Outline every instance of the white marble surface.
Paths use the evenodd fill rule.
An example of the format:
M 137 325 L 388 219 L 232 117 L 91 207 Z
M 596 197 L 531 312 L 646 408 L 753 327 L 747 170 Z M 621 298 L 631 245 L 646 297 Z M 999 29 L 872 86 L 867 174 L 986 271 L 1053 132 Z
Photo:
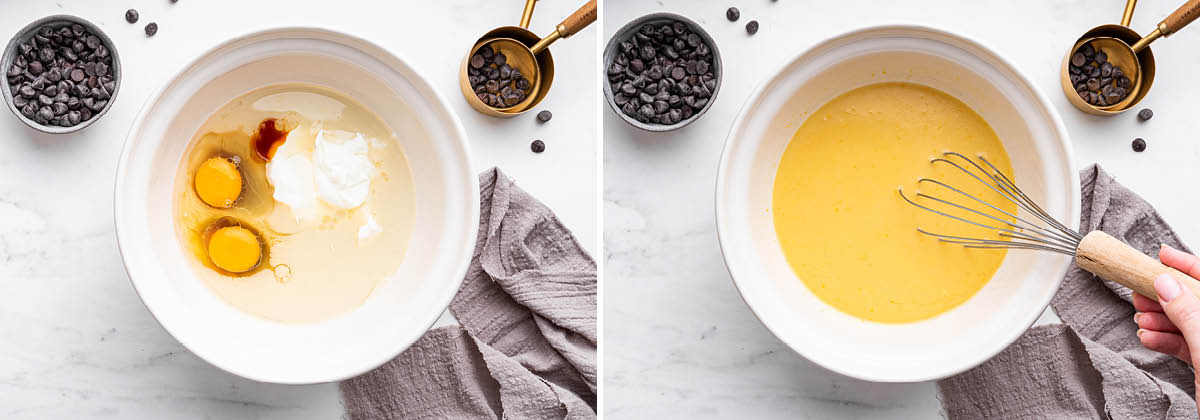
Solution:
M 228 38 L 258 29 L 282 26 L 318 26 L 346 31 L 378 43 L 414 65 L 458 113 L 469 135 L 477 171 L 497 165 L 550 206 L 592 252 L 599 250 L 596 115 L 595 85 L 597 29 L 592 28 L 553 46 L 558 71 L 553 91 L 540 108 L 553 109 L 554 120 L 538 126 L 533 113 L 505 120 L 482 116 L 470 109 L 457 89 L 457 65 L 477 37 L 491 28 L 518 23 L 522 0 L 441 0 L 436 2 L 271 0 L 181 0 L 173 5 L 166 0 L 91 1 L 87 0 L 0 0 L 0 32 L 6 38 L 36 18 L 63 13 L 78 15 L 96 23 L 115 40 L 126 74 L 114 106 L 101 121 L 76 135 L 46 136 L 27 128 L 6 110 L 0 111 L 0 297 L 0 419 L 97 418 L 338 419 L 342 412 L 335 385 L 282 386 L 253 383 L 219 371 L 187 352 L 155 323 L 133 292 L 120 261 L 113 230 L 112 192 L 117 160 L 126 132 L 148 95 L 190 59 Z M 583 2 L 547 1 L 538 6 L 531 28 L 544 34 Z M 537 137 L 547 142 L 547 151 L 539 156 L 529 152 L 529 143 Z M 153 39 L 143 36 L 142 25 L 153 20 L 159 23 L 160 31 Z M 139 9 L 142 21 L 128 25 L 122 17 L 129 7 Z
M 717 164 L 728 127 L 753 87 L 792 56 L 824 38 L 859 27 L 888 23 L 921 23 L 973 37 L 1008 58 L 1049 97 L 1062 116 L 1073 139 L 1078 165 L 1097 162 L 1153 203 L 1186 240 L 1200 241 L 1200 224 L 1189 218 L 1200 205 L 1194 186 L 1200 179 L 1200 143 L 1193 114 L 1200 87 L 1192 78 L 1200 59 L 1194 47 L 1200 39 L 1200 29 L 1191 28 L 1153 45 L 1159 70 L 1154 88 L 1142 105 L 1154 108 L 1155 119 L 1140 125 L 1132 113 L 1110 118 L 1089 116 L 1073 109 L 1061 92 L 1057 81 L 1060 59 L 1078 36 L 1094 25 L 1118 22 L 1124 0 L 914 1 L 793 1 L 607 0 L 602 18 L 606 35 L 635 17 L 654 11 L 674 11 L 698 21 L 714 36 L 723 55 L 726 72 L 720 95 L 706 116 L 685 129 L 667 134 L 650 134 L 630 128 L 604 106 L 604 204 L 606 272 L 604 292 L 604 412 L 607 419 L 826 418 L 935 418 L 941 416 L 933 384 L 871 384 L 843 377 L 821 369 L 792 352 L 760 325 L 735 291 L 721 259 L 713 219 L 713 192 Z M 1132 25 L 1145 33 L 1182 1 L 1142 1 Z M 1134 154 L 1128 145 L 1134 137 L 1144 137 L 1150 145 L 1145 153 Z M 730 24 L 723 15 L 728 6 L 740 7 L 742 20 Z M 754 18 L 762 24 L 757 35 L 747 37 L 743 25 Z

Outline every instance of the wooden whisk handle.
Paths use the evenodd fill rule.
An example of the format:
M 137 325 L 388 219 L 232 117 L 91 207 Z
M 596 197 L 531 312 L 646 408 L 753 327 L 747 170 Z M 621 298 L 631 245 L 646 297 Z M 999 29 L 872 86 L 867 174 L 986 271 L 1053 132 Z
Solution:
M 1164 273 L 1171 275 L 1196 295 L 1200 297 L 1200 282 L 1195 279 L 1144 254 L 1112 236 L 1100 231 L 1093 231 L 1085 236 L 1077 248 L 1075 261 L 1078 266 L 1102 278 L 1128 287 L 1138 293 L 1157 301 L 1157 296 L 1153 284 L 1156 277 Z

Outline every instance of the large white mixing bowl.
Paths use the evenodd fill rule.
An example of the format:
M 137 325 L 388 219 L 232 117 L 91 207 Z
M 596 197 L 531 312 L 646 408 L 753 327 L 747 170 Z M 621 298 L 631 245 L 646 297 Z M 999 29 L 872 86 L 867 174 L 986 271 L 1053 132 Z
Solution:
M 884 26 L 855 31 L 826 40 L 794 58 L 752 94 L 731 128 L 720 163 L 716 192 L 716 216 L 722 251 L 730 273 L 743 298 L 767 328 L 799 354 L 831 370 L 868 381 L 907 382 L 944 378 L 978 365 L 1008 346 L 1039 317 L 1053 296 L 1070 262 L 1068 256 L 1012 250 L 992 280 L 966 303 L 931 319 L 907 324 L 885 324 L 861 320 L 834 309 L 811 293 L 788 265 L 776 237 L 771 210 L 772 189 L 778 163 L 792 135 L 808 115 L 843 92 L 868 84 L 891 81 L 904 81 L 930 86 L 951 94 L 969 105 L 993 127 L 1012 159 L 1017 184 L 1052 215 L 1070 226 L 1078 226 L 1080 207 L 1079 186 L 1067 132 L 1048 100 L 1008 62 L 976 42 L 939 30 L 914 26 Z M 858 176 L 849 168 L 843 173 L 829 176 Z
M 478 223 L 479 193 L 462 126 L 443 100 L 408 64 L 372 43 L 344 34 L 319 29 L 289 28 L 252 33 L 219 46 L 192 62 L 151 96 L 131 128 L 118 167 L 115 194 L 115 220 L 120 249 L 129 277 L 145 305 L 164 328 L 192 352 L 221 369 L 258 381 L 295 384 L 335 381 L 361 374 L 388 361 L 409 346 L 435 322 L 457 291 L 473 252 Z M 401 268 L 377 287 L 360 308 L 333 319 L 312 324 L 284 324 L 252 316 L 225 303 L 200 280 L 177 234 L 173 215 L 175 176 L 191 137 L 209 115 L 231 99 L 262 86 L 288 82 L 318 84 L 347 94 L 378 114 L 396 134 L 411 166 L 415 186 L 416 224 Z

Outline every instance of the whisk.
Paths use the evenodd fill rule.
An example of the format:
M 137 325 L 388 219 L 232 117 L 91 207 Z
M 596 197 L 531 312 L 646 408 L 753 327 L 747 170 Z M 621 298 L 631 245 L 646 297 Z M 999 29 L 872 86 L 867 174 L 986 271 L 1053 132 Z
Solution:
M 921 209 L 967 224 L 994 231 L 1002 239 L 992 239 L 931 232 L 919 227 L 917 231 L 945 243 L 978 249 L 1009 249 L 1054 252 L 1073 256 L 1078 266 L 1104 279 L 1121 284 L 1145 296 L 1158 299 L 1153 287 L 1154 278 L 1166 272 L 1200 295 L 1200 282 L 1144 254 L 1103 231 L 1093 231 L 1084 235 L 1056 220 L 1018 188 L 1016 184 L 983 156 L 977 156 L 978 162 L 957 152 L 947 152 L 931 161 L 931 165 L 950 165 L 968 175 L 1018 207 L 1018 214 L 1014 214 L 965 191 L 936 179 L 920 178 L 917 185 L 941 192 L 941 197 L 917 191 L 915 200 L 906 195 L 902 187 L 898 189 L 899 195 L 907 202 Z M 948 195 L 959 200 L 942 198 Z M 916 202 L 927 200 L 929 205 Z M 964 202 L 978 205 L 963 205 Z

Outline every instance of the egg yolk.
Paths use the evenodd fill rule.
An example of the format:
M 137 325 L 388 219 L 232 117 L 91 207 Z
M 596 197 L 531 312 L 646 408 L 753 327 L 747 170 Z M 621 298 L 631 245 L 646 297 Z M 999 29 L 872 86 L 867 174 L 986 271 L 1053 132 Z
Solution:
M 213 264 L 226 271 L 234 273 L 242 273 L 252 269 L 258 265 L 262 254 L 262 250 L 256 235 L 249 230 L 239 226 L 228 226 L 213 232 L 208 243 L 208 255 Z
M 240 195 L 243 181 L 236 165 L 228 159 L 221 157 L 213 157 L 203 162 L 197 170 L 195 176 L 195 189 L 201 200 L 212 207 L 221 208 L 231 208 Z

